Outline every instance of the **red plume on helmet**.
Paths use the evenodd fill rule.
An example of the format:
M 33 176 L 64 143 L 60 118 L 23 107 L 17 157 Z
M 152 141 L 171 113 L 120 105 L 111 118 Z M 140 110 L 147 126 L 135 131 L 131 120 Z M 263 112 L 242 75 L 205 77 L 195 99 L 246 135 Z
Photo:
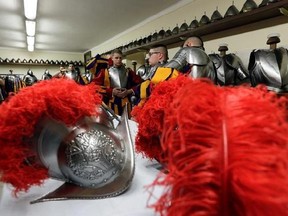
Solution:
M 149 98 L 142 107 L 135 107 L 132 111 L 132 115 L 135 119 L 138 124 L 138 131 L 135 142 L 136 150 L 141 153 L 145 156 L 151 159 L 155 159 L 160 160 L 163 156 L 163 152 L 160 143 L 160 137 L 162 133 L 163 127 L 164 112 L 173 99 L 175 95 L 181 86 L 185 85 L 189 80 L 183 76 L 178 76 L 175 80 L 171 81 L 170 80 L 163 82 L 159 83 L 153 90 L 153 94 Z
M 0 160 L 0 165 L 1 181 L 11 183 L 15 188 L 15 192 L 23 191 L 27 191 L 31 185 L 40 185 L 44 179 L 48 178 L 48 173 L 46 169 L 32 159 L 36 157 L 36 152 L 33 148 L 31 140 L 36 126 L 40 119 L 46 116 L 63 123 L 67 125 L 73 125 L 78 121 L 85 116 L 91 116 L 97 113 L 95 106 L 101 104 L 101 97 L 96 92 L 96 87 L 91 85 L 83 86 L 79 85 L 72 80 L 60 79 L 53 79 L 40 82 L 35 85 L 23 89 L 18 93 L 0 106 Z
M 262 216 L 287 215 L 288 197 L 288 159 L 287 155 L 288 127 L 286 116 L 286 100 L 275 95 L 262 88 L 228 87 L 218 87 L 208 82 L 196 81 L 191 80 L 182 87 L 168 104 L 163 115 L 163 125 L 161 145 L 163 150 L 167 155 L 164 161 L 170 173 L 158 177 L 153 184 L 167 187 L 163 194 L 152 207 L 162 215 L 180 216 L 184 215 L 219 216 Z

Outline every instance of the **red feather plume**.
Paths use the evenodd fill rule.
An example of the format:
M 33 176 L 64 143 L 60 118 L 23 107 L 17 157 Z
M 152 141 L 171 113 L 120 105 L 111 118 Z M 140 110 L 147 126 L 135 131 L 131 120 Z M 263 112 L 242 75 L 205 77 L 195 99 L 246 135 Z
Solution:
M 135 141 L 136 151 L 151 159 L 156 159 L 161 160 L 161 157 L 163 157 L 163 152 L 160 143 L 160 137 L 162 133 L 163 128 L 163 124 L 164 114 L 165 110 L 173 99 L 178 90 L 187 82 L 187 78 L 183 76 L 179 76 L 173 81 L 165 81 L 160 83 L 153 89 L 153 93 L 145 103 L 142 107 L 135 107 L 132 111 L 132 115 L 138 124 L 138 130 Z
M 185 215 L 198 216 L 281 216 L 288 215 L 288 159 L 287 155 L 288 127 L 286 116 L 286 99 L 280 99 L 273 93 L 269 92 L 262 88 L 252 88 L 238 87 L 233 88 L 217 87 L 210 83 L 201 81 L 197 82 L 191 80 L 176 93 L 165 110 L 161 143 L 163 151 L 167 153 L 165 162 L 169 171 L 167 175 L 161 174 L 152 185 L 163 186 L 167 188 L 157 202 L 150 206 L 162 215 L 181 216 Z
M 33 135 L 36 125 L 43 116 L 48 116 L 57 121 L 62 122 L 69 126 L 74 124 L 85 116 L 96 115 L 96 105 L 101 104 L 101 97 L 96 92 L 96 86 L 81 86 L 72 80 L 62 79 L 53 79 L 40 82 L 30 87 L 25 88 L 15 95 L 10 97 L 9 100 L 0 105 L 0 169 L 1 181 L 12 184 L 15 188 L 15 193 L 28 190 L 30 186 L 41 184 L 43 180 L 48 177 L 48 173 L 46 169 L 38 164 L 31 161 L 27 164 L 27 157 L 35 157 L 37 153 L 34 151 L 31 139 Z

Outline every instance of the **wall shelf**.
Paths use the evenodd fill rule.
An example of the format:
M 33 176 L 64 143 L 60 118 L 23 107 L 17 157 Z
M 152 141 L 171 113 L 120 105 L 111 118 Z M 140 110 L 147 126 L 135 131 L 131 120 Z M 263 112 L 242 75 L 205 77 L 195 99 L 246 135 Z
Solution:
M 43 59 L 39 60 L 33 60 L 31 59 L 27 60 L 23 59 L 25 60 L 16 59 L 18 60 L 12 59 L 7 59 L 9 58 L 4 59 L 0 58 L 0 65 L 15 65 L 32 66 L 48 66 L 63 65 L 67 66 L 72 63 L 75 65 L 73 66 L 83 66 L 83 62 L 79 61 L 67 61 L 59 60 L 61 61 L 55 60 L 57 61 L 51 60 L 46 60 L 44 61 Z
M 250 11 L 232 16 L 226 17 L 222 19 L 191 29 L 188 28 L 186 31 L 180 31 L 176 34 L 172 34 L 171 36 L 163 37 L 163 38 L 151 41 L 150 42 L 151 36 L 142 40 L 150 41 L 143 44 L 137 43 L 137 41 L 132 42 L 129 44 L 118 48 L 122 50 L 123 54 L 127 56 L 128 55 L 147 50 L 152 46 L 159 43 L 166 45 L 169 49 L 177 46 L 188 37 L 194 35 L 201 36 L 205 42 L 206 41 L 223 37 L 259 29 L 269 27 L 280 24 L 288 23 L 288 17 L 282 14 L 279 9 L 288 7 L 288 0 L 280 0 L 280 1 L 268 4 L 268 5 L 254 9 Z

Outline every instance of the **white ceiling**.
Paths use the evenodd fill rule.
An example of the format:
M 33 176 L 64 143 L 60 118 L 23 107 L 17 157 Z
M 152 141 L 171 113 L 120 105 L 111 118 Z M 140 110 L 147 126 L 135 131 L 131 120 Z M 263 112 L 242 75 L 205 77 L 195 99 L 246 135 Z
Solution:
M 83 53 L 92 48 L 104 42 L 148 18 L 182 1 L 178 0 L 87 0 L 38 0 L 38 9 L 36 21 L 36 40 L 35 51 L 47 51 L 66 52 Z M 27 50 L 26 42 L 25 19 L 23 5 L 23 0 L 0 0 L 0 48 L 9 48 Z

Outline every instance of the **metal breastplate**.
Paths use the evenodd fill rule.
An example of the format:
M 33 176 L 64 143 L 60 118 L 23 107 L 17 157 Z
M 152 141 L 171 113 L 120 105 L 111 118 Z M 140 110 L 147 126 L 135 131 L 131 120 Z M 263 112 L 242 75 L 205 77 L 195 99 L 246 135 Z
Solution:
M 29 75 L 25 75 L 23 78 L 23 80 L 27 86 L 30 86 L 37 82 L 37 78 L 34 76 Z
M 44 80 L 48 80 L 52 78 L 52 75 L 50 74 L 43 74 L 41 79 Z
M 187 53 L 187 61 L 191 67 L 189 75 L 194 78 L 208 78 L 214 82 L 218 81 L 215 79 L 217 79 L 215 67 L 213 63 L 205 52 L 201 49 L 192 47 L 187 47 L 190 48 Z
M 119 88 L 126 88 L 128 83 L 128 72 L 126 68 L 122 66 L 123 67 L 118 68 L 114 67 L 110 67 L 108 70 L 110 78 L 110 87 L 114 88 L 118 87 Z
M 217 71 L 217 82 L 221 85 L 234 85 L 237 83 L 237 79 L 242 80 L 243 80 L 248 77 L 248 72 L 244 67 L 239 57 L 238 57 L 234 54 L 228 54 L 222 57 L 218 54 L 210 54 L 209 56 L 210 58 L 213 62 Z
M 10 92 L 15 92 L 15 88 L 18 88 L 16 87 L 17 83 L 17 79 L 19 79 L 14 75 L 9 75 L 5 77 L 5 90 L 7 93 Z
M 225 69 L 226 71 L 225 66 L 224 59 L 222 58 L 217 54 L 209 54 L 210 59 L 211 59 L 214 64 L 217 71 L 217 80 L 220 85 L 225 85 Z
M 93 77 L 91 72 L 86 72 L 85 75 L 86 78 L 89 83 L 91 83 Z
M 2 89 L 0 85 L 0 104 L 3 100 L 4 102 L 4 93 L 2 93 Z
M 249 77 L 249 73 L 247 69 L 248 68 L 245 68 L 243 64 L 241 59 L 236 55 L 232 53 L 225 55 L 224 60 L 225 58 L 225 63 L 226 63 L 228 67 L 232 69 L 234 73 L 234 81 L 243 81 L 243 80 L 248 78 Z
M 251 84 L 254 86 L 261 83 L 274 88 L 281 88 L 288 85 L 288 51 L 284 48 L 278 48 L 274 50 L 256 50 L 251 53 L 250 57 L 249 70 L 251 78 Z
M 190 77 L 197 78 L 208 78 L 214 82 L 216 83 L 217 81 L 216 71 L 214 66 L 212 62 L 213 61 L 209 61 L 206 65 L 191 65 L 191 69 L 189 75 Z
M 74 71 L 69 71 L 65 72 L 65 76 L 66 78 L 71 79 L 77 81 L 78 81 L 78 76 L 77 71 L 73 70 Z
M 212 81 L 216 81 L 216 73 L 215 68 L 212 62 L 209 58 L 208 56 L 202 49 L 194 47 L 184 47 L 176 53 L 172 60 L 165 65 L 165 67 L 169 67 L 174 68 L 180 71 L 188 64 L 190 65 L 190 73 L 189 75 L 194 78 L 206 77 L 212 80 Z

